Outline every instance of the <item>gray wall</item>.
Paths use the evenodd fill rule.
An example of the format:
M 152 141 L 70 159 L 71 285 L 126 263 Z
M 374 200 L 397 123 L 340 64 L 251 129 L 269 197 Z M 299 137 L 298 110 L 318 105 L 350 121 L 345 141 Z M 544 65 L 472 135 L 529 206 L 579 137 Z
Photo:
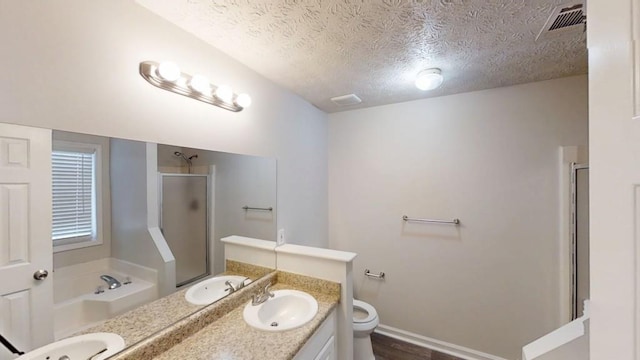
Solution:
M 5 122 L 181 146 L 278 158 L 278 228 L 286 228 L 289 241 L 306 245 L 327 246 L 327 115 L 299 97 L 267 80 L 231 58 L 184 31 L 128 0 L 100 1 L 62 0 L 57 2 L 3 1 L 0 7 L 0 38 L 3 48 L 0 67 L 11 70 L 0 73 L 0 122 Z M 228 84 L 238 91 L 249 93 L 254 100 L 251 107 L 239 113 L 234 113 L 182 96 L 159 89 L 147 83 L 138 73 L 139 62 L 147 60 L 161 61 L 173 60 L 187 73 L 201 73 L 217 84 Z
M 558 327 L 562 305 L 560 299 L 561 265 L 560 252 L 560 145 L 587 145 L 587 76 L 581 76 L 331 114 L 329 125 L 329 164 L 330 244 L 332 248 L 357 252 L 354 267 L 355 296 L 377 307 L 381 323 L 428 337 L 511 359 L 519 357 L 522 346 Z M 406 224 L 400 219 L 404 216 L 443 219 L 461 218 L 461 226 Z M 387 279 L 383 282 L 366 279 L 363 274 L 366 268 L 387 273 Z
M 157 184 L 157 166 L 155 162 L 156 153 L 148 154 L 149 148 L 155 148 L 155 144 L 148 144 L 141 142 L 118 139 L 111 139 L 112 213 L 112 257 L 148 267 L 157 270 L 159 280 L 158 289 L 161 296 L 167 295 L 175 291 L 175 262 L 172 254 L 168 254 L 165 241 L 161 238 L 162 246 L 155 243 L 149 229 L 157 226 L 158 221 L 157 198 L 157 187 L 150 187 L 149 182 Z

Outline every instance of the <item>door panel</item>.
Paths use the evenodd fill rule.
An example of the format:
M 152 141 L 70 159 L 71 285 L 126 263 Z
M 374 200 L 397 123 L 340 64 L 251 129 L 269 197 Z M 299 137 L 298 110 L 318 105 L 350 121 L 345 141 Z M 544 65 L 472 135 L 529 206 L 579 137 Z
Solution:
M 26 290 L 15 293 L 3 295 L 0 299 L 0 313 L 7 315 L 0 318 L 0 332 L 3 334 L 11 334 L 11 342 L 20 350 L 24 351 L 30 347 L 30 313 L 29 308 L 31 300 L 30 291 Z
M 9 216 L 0 216 L 0 229 L 7 229 L 0 233 L 0 266 L 5 266 L 14 264 L 25 263 L 28 261 L 27 247 L 28 241 L 28 186 L 24 184 L 9 185 L 7 184 L 0 184 L 0 206 L 2 206 L 1 213 Z
M 33 277 L 35 271 L 42 269 L 52 272 L 51 207 L 51 167 L 50 163 L 51 149 L 51 131 L 8 124 L 0 124 L 0 280 L 0 332 L 20 350 L 26 351 L 53 341 L 52 313 L 53 307 L 52 284 L 52 276 L 37 282 Z M 15 358 L 3 347 L 0 351 L 0 359 L 10 359 Z
M 640 182 L 640 140 L 640 119 L 633 120 L 634 111 L 633 86 L 633 61 L 632 24 L 639 19 L 630 12 L 632 0 L 608 0 L 604 1 L 589 1 L 587 8 L 589 23 L 587 30 L 589 63 L 589 134 L 590 192 L 590 291 L 591 295 L 590 342 L 590 357 L 595 360 L 604 359 L 626 360 L 640 359 L 640 315 L 640 294 L 636 292 L 640 283 L 640 268 L 637 261 L 640 242 L 640 227 L 635 189 Z

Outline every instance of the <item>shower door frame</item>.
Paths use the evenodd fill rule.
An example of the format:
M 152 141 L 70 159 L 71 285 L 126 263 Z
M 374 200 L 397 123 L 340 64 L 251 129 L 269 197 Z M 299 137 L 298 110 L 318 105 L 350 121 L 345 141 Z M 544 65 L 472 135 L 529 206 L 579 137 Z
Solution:
M 571 320 L 574 320 L 579 317 L 578 310 L 579 306 L 578 301 L 578 220 L 578 198 L 577 179 L 579 170 L 589 170 L 589 165 L 587 164 L 571 163 L 571 246 Z
M 164 238 L 163 221 L 163 176 L 178 177 L 204 177 L 206 180 L 206 225 L 205 260 L 206 271 L 204 274 L 180 283 L 176 283 L 175 287 L 179 288 L 185 285 L 190 284 L 207 277 L 211 275 L 210 243 L 211 233 L 211 174 L 191 174 L 158 172 L 158 180 L 159 220 L 159 225 L 160 231 Z M 171 248 L 168 243 L 166 243 L 170 250 Z M 165 242 L 167 241 L 165 237 Z

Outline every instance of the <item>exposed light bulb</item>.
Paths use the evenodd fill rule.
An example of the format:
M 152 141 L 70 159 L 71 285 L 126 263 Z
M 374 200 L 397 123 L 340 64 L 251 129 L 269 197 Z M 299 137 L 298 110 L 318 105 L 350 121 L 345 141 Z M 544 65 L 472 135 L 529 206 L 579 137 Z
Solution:
M 225 102 L 231 102 L 233 95 L 233 93 L 232 88 L 226 85 L 220 85 L 222 86 L 218 86 L 215 92 L 215 96 L 219 98 L 221 100 Z
M 245 108 L 249 107 L 251 105 L 252 101 L 251 97 L 247 94 L 246 93 L 242 93 L 237 96 L 235 100 L 236 105 L 241 106 L 239 107 Z
M 197 75 L 193 75 L 189 82 L 189 86 L 194 90 L 201 93 L 209 93 L 211 90 L 211 86 L 208 79 L 202 75 L 196 74 Z
M 418 75 L 416 79 L 415 84 L 417 88 L 424 91 L 436 89 L 438 87 L 442 84 L 444 79 L 441 73 L 440 69 L 435 68 L 433 69 L 428 69 L 421 71 Z
M 166 80 L 171 82 L 175 81 L 179 79 L 181 74 L 179 67 L 175 63 L 166 61 L 161 63 L 158 67 L 157 72 L 159 76 Z

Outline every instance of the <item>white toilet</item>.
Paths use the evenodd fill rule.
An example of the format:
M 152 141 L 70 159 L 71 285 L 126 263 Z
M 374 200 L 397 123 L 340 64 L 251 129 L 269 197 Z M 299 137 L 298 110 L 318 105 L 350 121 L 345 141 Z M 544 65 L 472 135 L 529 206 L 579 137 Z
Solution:
M 372 348 L 370 335 L 379 324 L 379 319 L 376 310 L 372 305 L 362 301 L 354 299 L 353 302 L 353 319 L 354 341 L 354 360 L 375 360 Z

